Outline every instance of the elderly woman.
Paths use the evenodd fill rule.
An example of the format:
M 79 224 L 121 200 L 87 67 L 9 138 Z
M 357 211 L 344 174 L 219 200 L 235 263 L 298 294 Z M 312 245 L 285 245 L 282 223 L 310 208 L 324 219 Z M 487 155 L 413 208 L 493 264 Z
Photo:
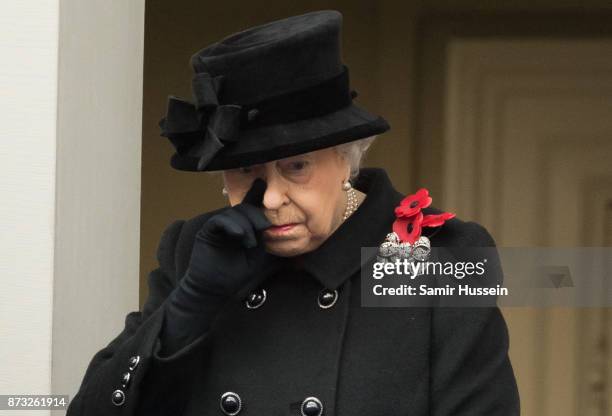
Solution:
M 414 244 L 423 226 L 437 227 L 430 246 L 493 246 L 493 239 L 482 226 L 447 215 L 429 205 L 432 199 L 422 190 L 409 199 L 394 189 L 383 168 L 360 168 L 361 159 L 375 137 L 389 129 L 385 120 L 354 105 L 355 93 L 349 89 L 348 72 L 340 58 L 340 13 L 333 11 L 320 11 L 280 20 L 234 34 L 194 54 L 193 102 L 171 96 L 160 126 L 177 150 L 170 162 L 176 170 L 221 172 L 229 205 L 186 220 L 174 221 L 163 234 L 156 254 L 160 265 L 149 274 L 149 295 L 142 311 L 128 313 L 123 331 L 93 357 L 67 415 L 340 415 L 518 415 L 518 397 L 513 371 L 508 358 L 508 333 L 499 308 L 361 308 L 361 247 L 379 247 L 390 234 Z M 397 223 L 397 206 L 409 219 Z

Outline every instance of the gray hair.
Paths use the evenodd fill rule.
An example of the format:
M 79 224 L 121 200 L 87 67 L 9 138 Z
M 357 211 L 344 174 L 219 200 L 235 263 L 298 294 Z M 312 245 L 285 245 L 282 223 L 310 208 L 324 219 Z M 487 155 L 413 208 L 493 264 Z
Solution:
M 334 146 L 335 150 L 341 155 L 343 156 L 350 166 L 350 172 L 349 181 L 353 181 L 358 175 L 367 151 L 376 138 L 378 136 L 372 136 L 341 144 Z M 213 176 L 221 176 L 222 170 L 218 170 L 214 171 L 206 171 L 202 172 Z
M 353 181 L 358 175 L 362 165 L 366 152 L 376 138 L 378 136 L 374 135 L 369 137 L 334 146 L 336 150 L 346 159 L 350 167 L 350 174 L 349 181 Z

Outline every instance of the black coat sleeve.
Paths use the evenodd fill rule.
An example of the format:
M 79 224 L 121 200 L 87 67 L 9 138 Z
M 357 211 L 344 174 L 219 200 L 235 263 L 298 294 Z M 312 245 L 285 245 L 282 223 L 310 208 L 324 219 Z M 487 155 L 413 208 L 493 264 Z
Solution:
M 431 393 L 431 403 L 432 415 L 439 416 L 520 415 L 518 390 L 514 374 L 508 354 L 509 338 L 506 324 L 499 307 L 435 307 L 432 312 Z M 485 228 L 474 222 L 466 222 L 462 239 L 467 245 L 476 247 L 495 246 L 494 240 Z M 492 271 L 501 276 L 501 269 Z
M 164 323 L 165 301 L 178 282 L 174 265 L 175 247 L 184 222 L 180 219 L 167 227 L 161 239 L 157 252 L 159 266 L 148 275 L 149 295 L 141 311 L 127 313 L 123 330 L 105 347 L 95 354 L 89 364 L 79 389 L 68 407 L 67 416 L 155 415 L 178 414 L 187 399 L 186 395 L 190 390 L 187 386 L 191 380 L 194 369 L 201 368 L 202 348 L 206 347 L 208 338 L 206 333 L 171 356 L 160 357 L 160 332 Z M 122 405 L 113 404 L 112 395 L 117 390 L 121 390 L 126 398 Z M 122 377 L 123 373 L 130 373 L 130 380 L 126 387 L 122 387 Z M 133 370 L 129 370 L 130 359 L 137 356 L 138 363 Z

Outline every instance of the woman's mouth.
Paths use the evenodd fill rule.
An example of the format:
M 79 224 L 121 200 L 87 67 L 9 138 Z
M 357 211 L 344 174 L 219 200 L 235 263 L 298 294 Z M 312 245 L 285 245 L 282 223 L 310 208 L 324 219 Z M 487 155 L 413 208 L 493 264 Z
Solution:
M 297 224 L 298 223 L 287 223 L 289 224 L 285 224 L 278 226 L 272 226 L 266 229 L 265 232 L 269 235 L 274 236 L 278 236 L 288 234 L 294 229 Z

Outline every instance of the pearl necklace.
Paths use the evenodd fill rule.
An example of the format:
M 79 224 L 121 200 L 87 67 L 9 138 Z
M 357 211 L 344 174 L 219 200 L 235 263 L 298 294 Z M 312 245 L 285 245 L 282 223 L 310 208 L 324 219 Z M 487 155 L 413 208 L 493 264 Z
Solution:
M 346 207 L 345 212 L 343 217 L 343 221 L 347 219 L 356 209 L 358 205 L 357 200 L 357 194 L 355 190 L 351 187 L 347 192 L 347 198 L 348 198 Z

